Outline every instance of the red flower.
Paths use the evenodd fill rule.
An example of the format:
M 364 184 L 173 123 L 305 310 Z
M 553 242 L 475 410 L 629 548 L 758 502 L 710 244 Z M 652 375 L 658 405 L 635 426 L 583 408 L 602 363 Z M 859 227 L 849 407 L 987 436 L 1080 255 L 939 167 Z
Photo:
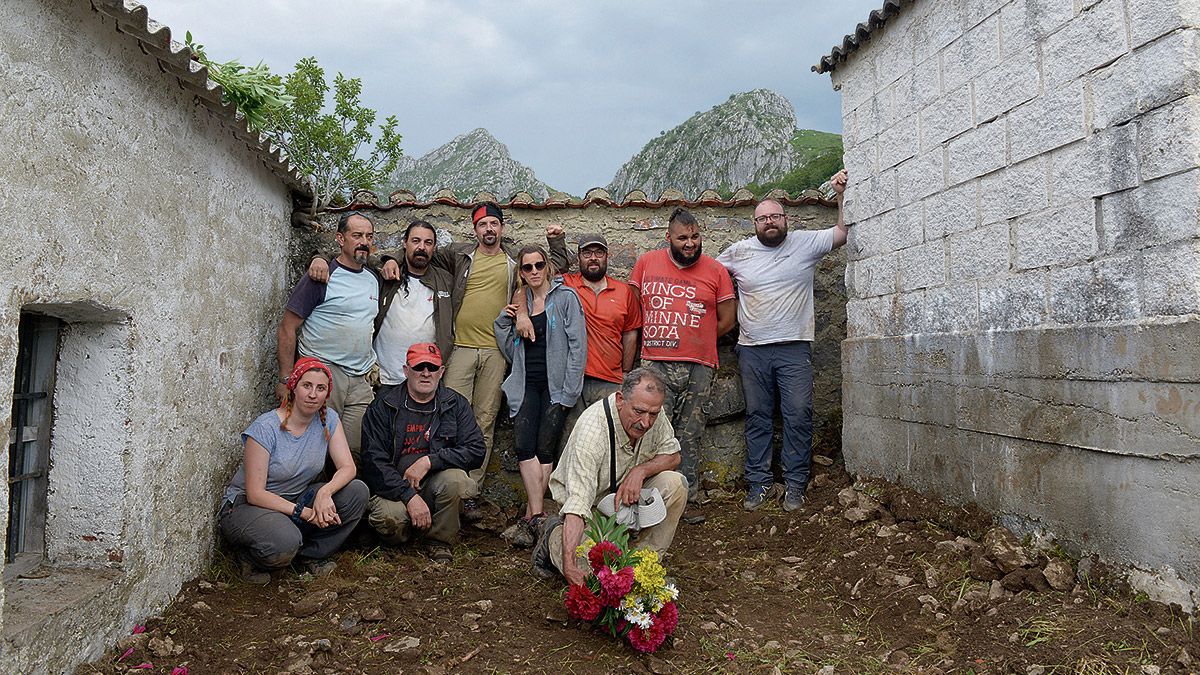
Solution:
M 578 584 L 570 586 L 566 595 L 565 604 L 571 616 L 586 621 L 593 621 L 599 614 L 602 608 L 601 600 L 587 586 Z
M 667 602 L 658 613 L 655 622 L 656 625 L 661 624 L 665 636 L 673 633 L 678 624 L 679 617 L 678 608 L 675 602 Z
M 601 585 L 601 599 L 604 605 L 610 607 L 618 607 L 622 599 L 631 591 L 635 578 L 634 569 L 627 566 L 616 572 L 612 572 L 608 567 L 602 567 L 595 573 Z
M 648 630 L 635 625 L 631 628 L 628 634 L 628 638 L 631 645 L 637 650 L 641 652 L 650 653 L 656 651 L 661 645 L 667 636 L 667 632 L 663 630 L 661 622 L 655 621 Z
M 588 553 L 588 558 L 593 571 L 597 571 L 602 567 L 608 566 L 611 562 L 616 560 L 622 553 L 620 549 L 613 543 L 607 540 L 603 540 L 592 547 Z

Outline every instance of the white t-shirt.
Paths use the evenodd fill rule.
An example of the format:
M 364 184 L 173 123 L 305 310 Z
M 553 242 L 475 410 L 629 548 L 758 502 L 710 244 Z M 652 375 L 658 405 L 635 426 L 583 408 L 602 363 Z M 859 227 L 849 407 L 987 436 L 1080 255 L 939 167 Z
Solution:
M 822 256 L 833 249 L 834 227 L 821 230 L 792 230 L 778 247 L 767 247 L 754 237 L 733 243 L 715 259 L 725 266 L 738 285 L 738 319 L 740 327 L 739 344 L 749 346 L 794 341 L 813 341 L 815 336 L 813 280 L 815 266 Z
M 374 340 L 374 348 L 380 368 L 380 382 L 385 385 L 398 385 L 406 380 L 403 369 L 408 348 L 413 344 L 435 341 L 435 329 L 433 317 L 434 301 L 433 291 L 422 283 L 419 278 L 409 276 L 408 281 L 408 296 L 402 288 L 397 290 Z

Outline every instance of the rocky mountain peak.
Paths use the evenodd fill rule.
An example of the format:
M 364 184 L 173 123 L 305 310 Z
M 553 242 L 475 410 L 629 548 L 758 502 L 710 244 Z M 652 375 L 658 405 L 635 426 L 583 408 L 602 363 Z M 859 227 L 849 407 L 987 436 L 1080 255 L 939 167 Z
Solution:
M 448 187 L 454 190 L 458 198 L 465 201 L 482 191 L 491 192 L 503 200 L 519 191 L 528 191 L 535 199 L 545 200 L 551 189 L 539 180 L 532 169 L 513 159 L 507 147 L 485 129 L 477 128 L 452 140 L 417 159 L 402 158 L 385 191 L 404 189 L 412 191 L 420 199 L 428 199 L 440 189 Z

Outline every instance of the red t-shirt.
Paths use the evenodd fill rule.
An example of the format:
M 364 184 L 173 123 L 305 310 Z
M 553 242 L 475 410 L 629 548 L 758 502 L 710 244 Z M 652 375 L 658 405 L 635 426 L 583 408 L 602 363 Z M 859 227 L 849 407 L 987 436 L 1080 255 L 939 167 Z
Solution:
M 639 328 L 642 324 L 641 311 L 636 292 L 627 284 L 606 276 L 608 287 L 598 294 L 588 286 L 580 273 L 562 274 L 563 284 L 576 290 L 582 306 L 587 334 L 587 355 L 584 375 L 614 383 L 620 383 L 623 377 L 622 364 L 623 349 L 621 337 L 623 333 Z
M 717 304 L 735 297 L 729 274 L 723 266 L 708 255 L 701 255 L 700 260 L 687 268 L 679 268 L 670 257 L 669 250 L 664 248 L 643 254 L 635 263 L 629 283 L 639 290 L 642 309 L 642 357 L 648 360 L 697 362 L 715 368 L 717 364 Z

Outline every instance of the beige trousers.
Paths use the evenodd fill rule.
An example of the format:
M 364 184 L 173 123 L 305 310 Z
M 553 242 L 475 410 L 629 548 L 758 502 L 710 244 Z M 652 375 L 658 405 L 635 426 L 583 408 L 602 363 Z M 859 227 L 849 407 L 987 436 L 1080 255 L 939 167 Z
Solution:
M 422 533 L 414 529 L 405 503 L 372 496 L 368 502 L 367 519 L 369 523 L 386 543 L 397 546 L 407 543 L 418 535 L 448 544 L 456 543 L 460 529 L 460 504 L 470 486 L 470 480 L 465 471 L 455 468 L 441 470 L 425 477 L 421 495 L 430 509 L 432 522 L 430 528 Z
M 507 363 L 499 349 L 482 349 L 456 346 L 450 356 L 443 379 L 443 383 L 463 396 L 471 403 L 476 420 L 483 432 L 486 450 L 482 466 L 468 473 L 473 483 L 466 497 L 471 498 L 479 497 L 491 459 L 496 417 L 500 407 L 502 398 L 501 388 L 506 374 Z
M 332 388 L 327 404 L 340 416 L 347 441 L 356 466 L 361 466 L 361 433 L 363 418 L 368 407 L 374 398 L 374 390 L 368 382 L 366 376 L 351 376 L 336 365 L 328 364 L 332 375 Z
M 661 554 L 667 551 L 674 537 L 679 521 L 687 506 L 687 484 L 682 474 L 674 471 L 664 471 L 646 480 L 643 484 L 644 489 L 657 488 L 662 496 L 666 507 L 666 518 L 657 525 L 641 530 L 634 541 L 634 548 L 654 550 Z M 558 525 L 549 535 L 550 554 L 553 564 L 561 573 L 563 562 L 562 526 Z M 576 558 L 576 562 L 584 572 L 590 572 L 590 567 L 585 557 Z

